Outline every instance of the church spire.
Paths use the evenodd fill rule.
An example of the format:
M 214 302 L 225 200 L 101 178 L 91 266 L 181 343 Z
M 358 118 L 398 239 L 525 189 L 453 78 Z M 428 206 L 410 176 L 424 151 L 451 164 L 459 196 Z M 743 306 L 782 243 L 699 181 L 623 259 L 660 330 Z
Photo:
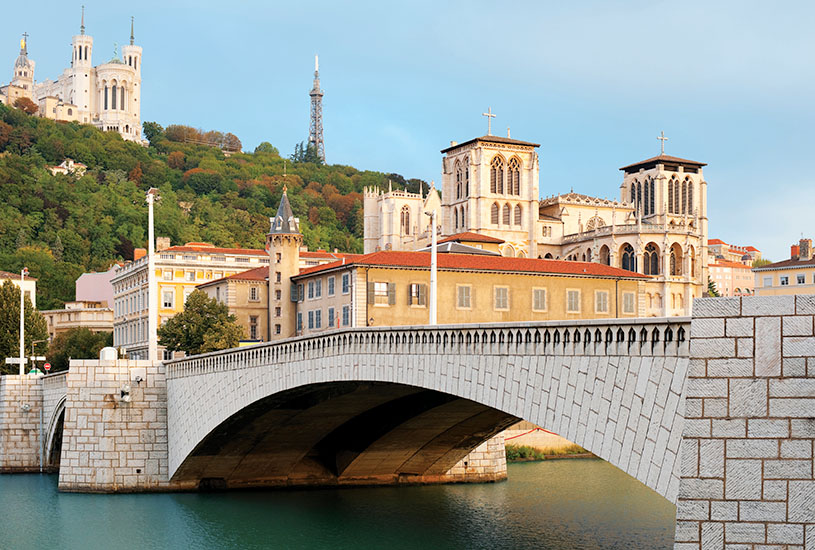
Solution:
M 131 26 L 130 41 L 130 45 L 134 45 L 134 16 L 131 16 Z
M 85 7 L 83 4 L 81 7 L 81 20 L 80 33 L 81 35 L 85 35 L 84 13 L 84 9 Z
M 20 56 L 27 56 L 27 40 L 28 36 L 27 32 L 22 34 L 23 37 L 20 42 Z

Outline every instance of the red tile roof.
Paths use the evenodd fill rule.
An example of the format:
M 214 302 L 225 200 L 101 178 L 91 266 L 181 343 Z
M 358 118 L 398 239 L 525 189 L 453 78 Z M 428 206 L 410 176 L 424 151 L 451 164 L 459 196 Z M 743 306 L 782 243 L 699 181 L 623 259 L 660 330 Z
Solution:
M 728 244 L 719 239 L 708 239 L 707 243 L 709 244 L 707 245 L 724 245 Z
M 597 263 L 536 259 L 457 254 L 443 254 L 438 256 L 438 265 L 440 269 L 510 272 L 521 272 L 547 274 L 648 279 L 645 275 Z M 381 251 L 365 255 L 353 261 L 335 262 L 308 268 L 302 271 L 294 278 L 353 265 L 393 267 L 429 268 L 431 254 L 426 252 Z
M 719 260 L 709 266 L 710 267 L 727 267 L 740 269 L 751 270 L 751 266 L 737 262 L 730 261 L 726 260 Z
M 266 281 L 268 277 L 269 266 L 263 266 L 210 281 L 197 285 L 199 288 L 229 280 L 242 281 Z
M 347 258 L 353 256 L 360 256 L 360 254 L 351 254 L 336 252 L 328 252 L 324 250 L 319 249 L 315 251 L 302 251 L 299 253 L 301 258 L 328 259 L 340 259 L 344 257 Z
M 21 277 L 19 273 L 13 273 L 5 271 L 0 271 L 0 279 L 5 280 L 20 280 Z M 38 279 L 30 276 L 26 276 L 26 280 L 30 280 L 35 281 Z
M 459 242 L 463 241 L 474 242 L 479 242 L 500 244 L 505 242 L 504 240 L 497 238 L 479 234 L 472 232 L 464 232 L 452 235 L 439 240 L 439 244 L 452 241 Z

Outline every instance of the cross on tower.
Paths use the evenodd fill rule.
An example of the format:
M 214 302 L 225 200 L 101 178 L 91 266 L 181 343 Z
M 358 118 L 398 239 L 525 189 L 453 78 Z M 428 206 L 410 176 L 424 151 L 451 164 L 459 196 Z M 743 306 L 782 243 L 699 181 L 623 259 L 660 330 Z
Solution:
M 656 138 L 657 139 L 661 141 L 661 155 L 664 155 L 664 150 L 665 142 L 670 138 L 665 137 L 664 135 L 664 131 L 661 131 L 661 135 Z
M 488 118 L 488 134 L 486 135 L 491 135 L 491 119 L 497 116 L 491 112 L 491 107 L 489 107 L 487 112 L 486 113 L 482 113 L 482 116 L 484 116 Z

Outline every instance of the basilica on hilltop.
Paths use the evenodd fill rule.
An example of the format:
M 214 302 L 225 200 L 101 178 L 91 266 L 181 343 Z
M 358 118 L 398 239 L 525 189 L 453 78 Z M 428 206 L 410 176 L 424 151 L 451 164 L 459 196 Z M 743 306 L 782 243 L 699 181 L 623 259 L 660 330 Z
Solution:
M 702 296 L 707 289 L 708 272 L 706 183 L 701 170 L 706 164 L 664 154 L 664 144 L 660 155 L 622 167 L 623 174 L 619 199 L 609 200 L 572 192 L 540 199 L 538 144 L 489 134 L 460 143 L 453 142 L 442 151 L 441 194 L 432 186 L 427 196 L 396 190 L 365 189 L 364 198 L 364 245 L 366 253 L 382 250 L 415 250 L 426 248 L 430 242 L 430 217 L 424 214 L 435 210 L 440 239 L 478 246 L 479 239 L 500 240 L 499 252 L 505 256 L 602 263 L 651 276 L 643 288 L 644 316 L 689 315 L 693 298 Z
M 85 34 L 84 13 L 83 9 L 80 32 L 72 38 L 70 55 L 71 63 L 56 80 L 34 81 L 35 62 L 28 56 L 27 34 L 22 36 L 20 52 L 14 64 L 12 82 L 0 88 L 0 103 L 12 105 L 20 98 L 28 98 L 38 106 L 37 114 L 42 117 L 64 121 L 74 121 L 93 125 L 104 131 L 117 131 L 126 140 L 141 141 L 140 102 L 142 48 L 134 44 L 133 21 L 131 17 L 131 31 L 129 43 L 121 48 L 121 56 L 115 47 L 112 59 L 94 67 L 92 62 L 94 43 L 92 36 Z

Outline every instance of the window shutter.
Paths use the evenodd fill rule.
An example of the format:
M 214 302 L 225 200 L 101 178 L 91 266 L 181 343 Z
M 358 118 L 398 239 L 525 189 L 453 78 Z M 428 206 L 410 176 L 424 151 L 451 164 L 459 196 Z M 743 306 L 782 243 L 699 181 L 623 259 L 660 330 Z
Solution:
M 388 283 L 388 304 L 391 305 L 395 305 L 395 283 Z
M 426 284 L 423 284 L 419 285 L 419 299 L 418 301 L 419 305 L 427 305 L 427 286 Z
M 374 283 L 369 282 L 368 284 L 367 295 L 367 301 L 369 305 L 375 304 L 374 303 L 375 299 L 374 288 Z
M 407 302 L 408 306 L 413 305 L 413 294 L 412 289 L 413 291 L 413 285 L 408 283 Z
M 470 290 L 470 307 L 474 310 L 476 306 L 475 297 L 476 294 L 475 287 L 471 287 Z
M 290 288 L 290 299 L 293 303 L 298 301 L 298 285 L 294 284 L 292 284 Z

